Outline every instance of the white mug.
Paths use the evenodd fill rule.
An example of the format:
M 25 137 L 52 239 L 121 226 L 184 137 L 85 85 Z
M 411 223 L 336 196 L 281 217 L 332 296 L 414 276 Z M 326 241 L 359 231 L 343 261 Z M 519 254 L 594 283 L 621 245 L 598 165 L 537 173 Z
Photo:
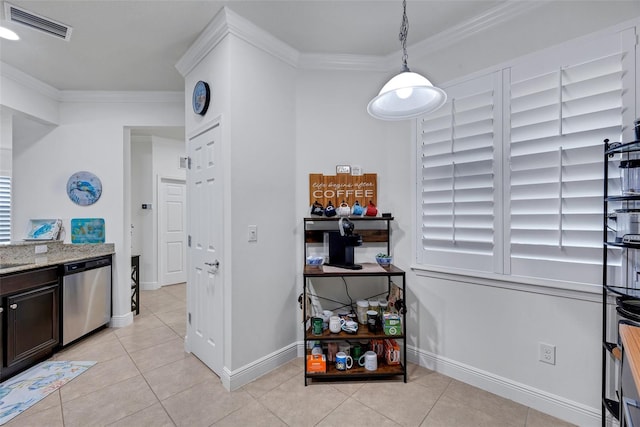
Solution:
M 354 333 L 357 332 L 358 328 L 358 323 L 355 321 L 351 320 L 347 320 L 341 319 L 341 321 L 342 329 L 345 331 Z
M 364 366 L 366 370 L 371 371 L 377 371 L 377 354 L 372 351 L 368 351 L 359 358 L 358 363 L 360 366 Z
M 329 319 L 329 328 L 330 332 L 334 333 L 338 333 L 341 331 L 342 323 L 340 317 L 336 316 L 331 316 Z

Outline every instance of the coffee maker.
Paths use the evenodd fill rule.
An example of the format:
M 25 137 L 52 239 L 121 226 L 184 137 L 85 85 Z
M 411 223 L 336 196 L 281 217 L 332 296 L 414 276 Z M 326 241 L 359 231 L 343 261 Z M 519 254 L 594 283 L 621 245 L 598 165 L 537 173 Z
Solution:
M 355 227 L 353 223 L 346 218 L 339 219 L 339 231 L 328 231 L 329 243 L 329 261 L 326 265 L 342 268 L 354 270 L 362 269 L 362 265 L 354 264 L 354 247 L 362 245 L 362 236 L 353 233 Z

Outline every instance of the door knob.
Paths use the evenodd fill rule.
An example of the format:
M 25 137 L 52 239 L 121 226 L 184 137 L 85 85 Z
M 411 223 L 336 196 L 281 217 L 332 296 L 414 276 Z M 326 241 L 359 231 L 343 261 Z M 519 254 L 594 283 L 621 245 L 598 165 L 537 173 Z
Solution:
M 0 308 L 0 312 L 1 314 L 4 310 L 1 306 Z
M 9 306 L 10 308 L 15 310 L 16 308 L 17 310 L 17 304 L 13 303 L 15 304 L 12 304 Z

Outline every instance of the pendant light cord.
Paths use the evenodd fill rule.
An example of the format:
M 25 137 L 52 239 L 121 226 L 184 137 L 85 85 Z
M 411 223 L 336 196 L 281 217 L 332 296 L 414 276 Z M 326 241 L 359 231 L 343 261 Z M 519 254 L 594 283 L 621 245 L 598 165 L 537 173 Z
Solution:
M 399 39 L 401 43 L 403 52 L 402 61 L 402 72 L 408 72 L 410 71 L 407 64 L 408 57 L 406 45 L 408 30 L 409 25 L 406 10 L 406 0 L 403 0 L 403 14 L 401 26 L 400 28 Z

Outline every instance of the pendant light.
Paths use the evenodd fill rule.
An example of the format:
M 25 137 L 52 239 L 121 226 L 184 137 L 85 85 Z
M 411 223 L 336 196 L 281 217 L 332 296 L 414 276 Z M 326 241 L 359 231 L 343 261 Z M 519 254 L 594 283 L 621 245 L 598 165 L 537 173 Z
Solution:
M 408 57 L 406 45 L 408 30 L 408 20 L 406 12 L 406 0 L 403 0 L 403 15 L 399 38 L 401 42 L 403 52 L 401 73 L 395 76 L 384 85 L 377 96 L 370 101 L 367 107 L 368 113 L 373 117 L 384 120 L 402 120 L 415 118 L 440 108 L 445 102 L 447 97 L 445 92 L 441 89 L 433 86 L 429 80 L 421 75 L 410 71 L 407 64 Z

